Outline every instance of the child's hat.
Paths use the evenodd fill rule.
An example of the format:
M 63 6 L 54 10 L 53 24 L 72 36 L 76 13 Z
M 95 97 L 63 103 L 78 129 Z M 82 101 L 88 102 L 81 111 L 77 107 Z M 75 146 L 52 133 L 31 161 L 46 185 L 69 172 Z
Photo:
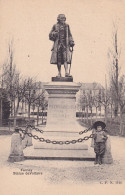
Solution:
M 104 128 L 105 130 L 106 124 L 104 122 L 100 121 L 96 121 L 93 125 L 93 128 L 97 129 L 97 126 L 101 126 L 103 130 Z

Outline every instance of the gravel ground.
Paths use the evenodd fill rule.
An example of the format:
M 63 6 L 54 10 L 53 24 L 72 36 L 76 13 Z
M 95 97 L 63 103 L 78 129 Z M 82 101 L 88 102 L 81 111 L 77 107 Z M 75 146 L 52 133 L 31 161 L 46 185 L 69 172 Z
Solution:
M 60 186 L 72 186 L 72 190 L 75 185 L 84 187 L 89 186 L 90 190 L 90 185 L 94 187 L 94 190 L 96 185 L 104 186 L 104 184 L 107 184 L 106 187 L 108 190 L 107 186 L 112 184 L 112 185 L 120 187 L 125 184 L 125 149 L 124 151 L 125 143 L 125 138 L 119 137 L 111 136 L 111 143 L 113 160 L 113 164 L 109 165 L 94 165 L 94 163 L 90 161 L 71 161 L 43 160 L 29 160 L 16 163 L 9 163 L 7 160 L 9 155 L 11 138 L 10 136 L 0 136 L 0 167 L 1 177 L 2 179 L 0 183 L 2 183 L 3 190 L 1 194 L 3 195 L 6 188 L 4 185 L 8 183 L 10 184 L 7 186 L 14 190 L 14 192 L 7 191 L 5 194 L 9 195 L 13 195 L 22 194 L 20 189 L 19 193 L 15 193 L 16 190 L 19 189 L 20 184 L 29 185 L 33 186 L 35 181 L 35 187 L 39 184 L 43 186 L 46 190 L 49 189 L 44 186 L 51 186 L 55 185 Z M 35 191 L 32 190 L 31 192 L 23 192 L 23 194 L 35 194 Z M 18 173 L 21 175 L 13 175 L 13 171 Z M 57 191 L 57 194 L 63 194 L 62 192 Z M 114 195 L 116 191 L 112 193 L 109 191 L 107 191 Z M 89 191 L 83 193 L 87 195 Z M 121 191 L 120 195 L 125 193 Z M 38 173 L 38 175 L 34 175 L 34 173 Z M 94 192 L 91 194 L 99 194 Z M 67 193 L 68 195 L 71 193 Z

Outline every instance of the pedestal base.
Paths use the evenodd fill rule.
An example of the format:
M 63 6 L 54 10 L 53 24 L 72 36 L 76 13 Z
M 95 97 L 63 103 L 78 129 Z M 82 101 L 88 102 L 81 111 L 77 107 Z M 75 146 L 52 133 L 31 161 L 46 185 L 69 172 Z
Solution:
M 76 160 L 93 160 L 94 162 L 95 156 L 95 155 L 94 151 L 92 147 L 90 147 L 91 143 L 91 139 L 88 140 L 81 143 L 71 144 L 66 144 L 62 145 L 49 143 L 43 142 L 38 141 L 33 139 L 33 146 L 29 147 L 28 146 L 25 150 L 24 148 L 24 157 L 27 159 L 49 159 Z M 38 131 L 37 135 L 40 137 L 44 137 L 45 139 L 56 140 L 65 140 L 63 141 L 70 140 L 76 140 L 85 136 L 87 135 L 85 135 L 81 136 L 75 133 L 75 137 L 69 136 L 68 133 L 64 132 L 66 133 L 63 132 L 65 136 L 60 136 L 61 132 L 54 132 L 54 135 L 52 135 L 52 131 L 49 136 L 49 132 L 45 132 L 42 134 L 41 135 Z M 33 134 L 36 134 L 36 132 L 33 132 Z M 91 132 L 87 133 L 90 134 L 91 134 Z M 47 135 L 44 134 L 48 133 L 47 134 Z
M 73 82 L 73 77 L 71 76 L 69 77 L 52 77 L 52 81 L 55 82 Z
M 58 158 L 77 159 L 90 159 L 90 158 L 94 160 L 95 156 L 95 154 L 93 149 L 91 146 L 91 137 L 90 139 L 81 143 L 78 143 L 78 142 L 74 144 L 70 143 L 71 144 L 61 144 L 63 145 L 58 144 L 46 143 L 46 141 L 45 142 L 41 142 L 36 140 L 33 140 L 34 144 L 33 145 L 34 147 L 30 147 L 25 149 L 24 151 L 24 155 L 27 156 L 32 156 L 32 158 L 40 158 L 40 157 L 44 158 L 48 157 L 53 158 Z M 38 132 L 34 132 L 32 133 L 39 136 L 37 137 L 44 137 L 45 140 L 57 141 L 68 141 L 77 140 L 84 137 L 84 136 L 88 136 L 93 132 L 91 131 L 90 131 L 82 135 L 79 135 L 79 132 L 56 132 L 44 131 L 43 134 L 42 134 Z M 81 130 L 84 130 L 83 126 L 82 128 L 81 126 Z M 32 151 L 30 151 L 31 149 L 32 148 Z

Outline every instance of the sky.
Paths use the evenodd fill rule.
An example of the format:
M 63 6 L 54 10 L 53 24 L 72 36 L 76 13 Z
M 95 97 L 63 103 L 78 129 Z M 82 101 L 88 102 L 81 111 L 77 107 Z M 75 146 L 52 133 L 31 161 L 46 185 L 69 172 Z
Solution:
M 113 23 L 117 24 L 118 32 L 118 47 L 121 51 L 119 64 L 121 68 L 121 74 L 125 73 L 125 4 L 125 0 L 60 0 L 0 0 L 0 68 L 7 59 L 8 55 L 8 45 L 13 39 L 14 61 L 18 70 L 25 76 L 37 77 L 38 81 L 48 82 L 51 81 L 51 77 L 57 75 L 57 66 L 50 64 L 51 50 L 53 43 L 48 36 L 52 27 L 57 21 L 57 16 L 62 13 L 66 15 L 66 21 L 70 26 L 71 32 L 75 42 L 75 45 L 73 54 L 71 72 L 74 82 L 83 82 L 85 83 L 98 82 L 105 86 L 105 74 L 108 80 L 109 62 L 107 55 L 109 48 L 113 49 L 112 39 L 113 27 Z M 64 76 L 64 68 L 62 65 L 62 73 Z

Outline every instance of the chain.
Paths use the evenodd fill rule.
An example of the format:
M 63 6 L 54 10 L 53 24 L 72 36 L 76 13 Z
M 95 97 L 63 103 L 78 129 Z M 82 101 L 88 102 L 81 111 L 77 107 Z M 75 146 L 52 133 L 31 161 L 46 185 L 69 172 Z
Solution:
M 40 128 L 36 128 L 36 127 L 31 125 L 27 125 L 26 128 L 30 128 L 29 127 L 34 130 L 39 131 L 37 132 L 43 133 L 45 131 L 38 129 Z M 82 135 L 83 133 L 87 133 L 88 131 L 92 129 L 91 126 L 90 128 L 83 130 L 85 131 L 80 131 L 79 134 Z
M 27 129 L 29 127 L 33 129 L 34 130 L 39 131 L 37 132 L 43 133 L 45 131 L 38 129 L 40 128 L 36 128 L 35 126 L 28 124 L 26 126 Z M 82 135 L 83 133 L 87 133 L 88 131 L 92 129 L 92 127 L 89 128 L 84 130 L 85 131 L 80 131 L 79 134 Z
M 89 135 L 91 136 L 86 136 L 82 138 L 77 139 L 79 140 L 75 140 L 67 141 L 69 140 L 65 141 L 56 141 L 52 140 L 54 141 L 47 139 L 45 139 L 41 137 L 36 136 L 38 135 L 34 135 L 31 133 L 29 133 L 24 130 L 23 131 L 20 127 L 19 130 L 20 131 L 26 135 L 26 133 L 29 137 L 33 137 L 35 139 L 41 141 L 39 142 L 44 142 L 49 143 L 63 145 L 64 144 L 68 145 L 69 144 L 82 143 L 83 141 L 87 141 L 89 138 L 93 138 L 93 134 Z
M 79 133 L 80 135 L 84 133 L 86 133 L 90 130 L 92 130 L 92 127 L 89 128 L 84 130 L 85 131 L 80 131 Z
M 44 131 L 39 129 L 40 128 L 36 128 L 35 126 L 28 124 L 27 123 L 26 128 L 30 128 L 37 131 L 41 133 L 45 132 Z

